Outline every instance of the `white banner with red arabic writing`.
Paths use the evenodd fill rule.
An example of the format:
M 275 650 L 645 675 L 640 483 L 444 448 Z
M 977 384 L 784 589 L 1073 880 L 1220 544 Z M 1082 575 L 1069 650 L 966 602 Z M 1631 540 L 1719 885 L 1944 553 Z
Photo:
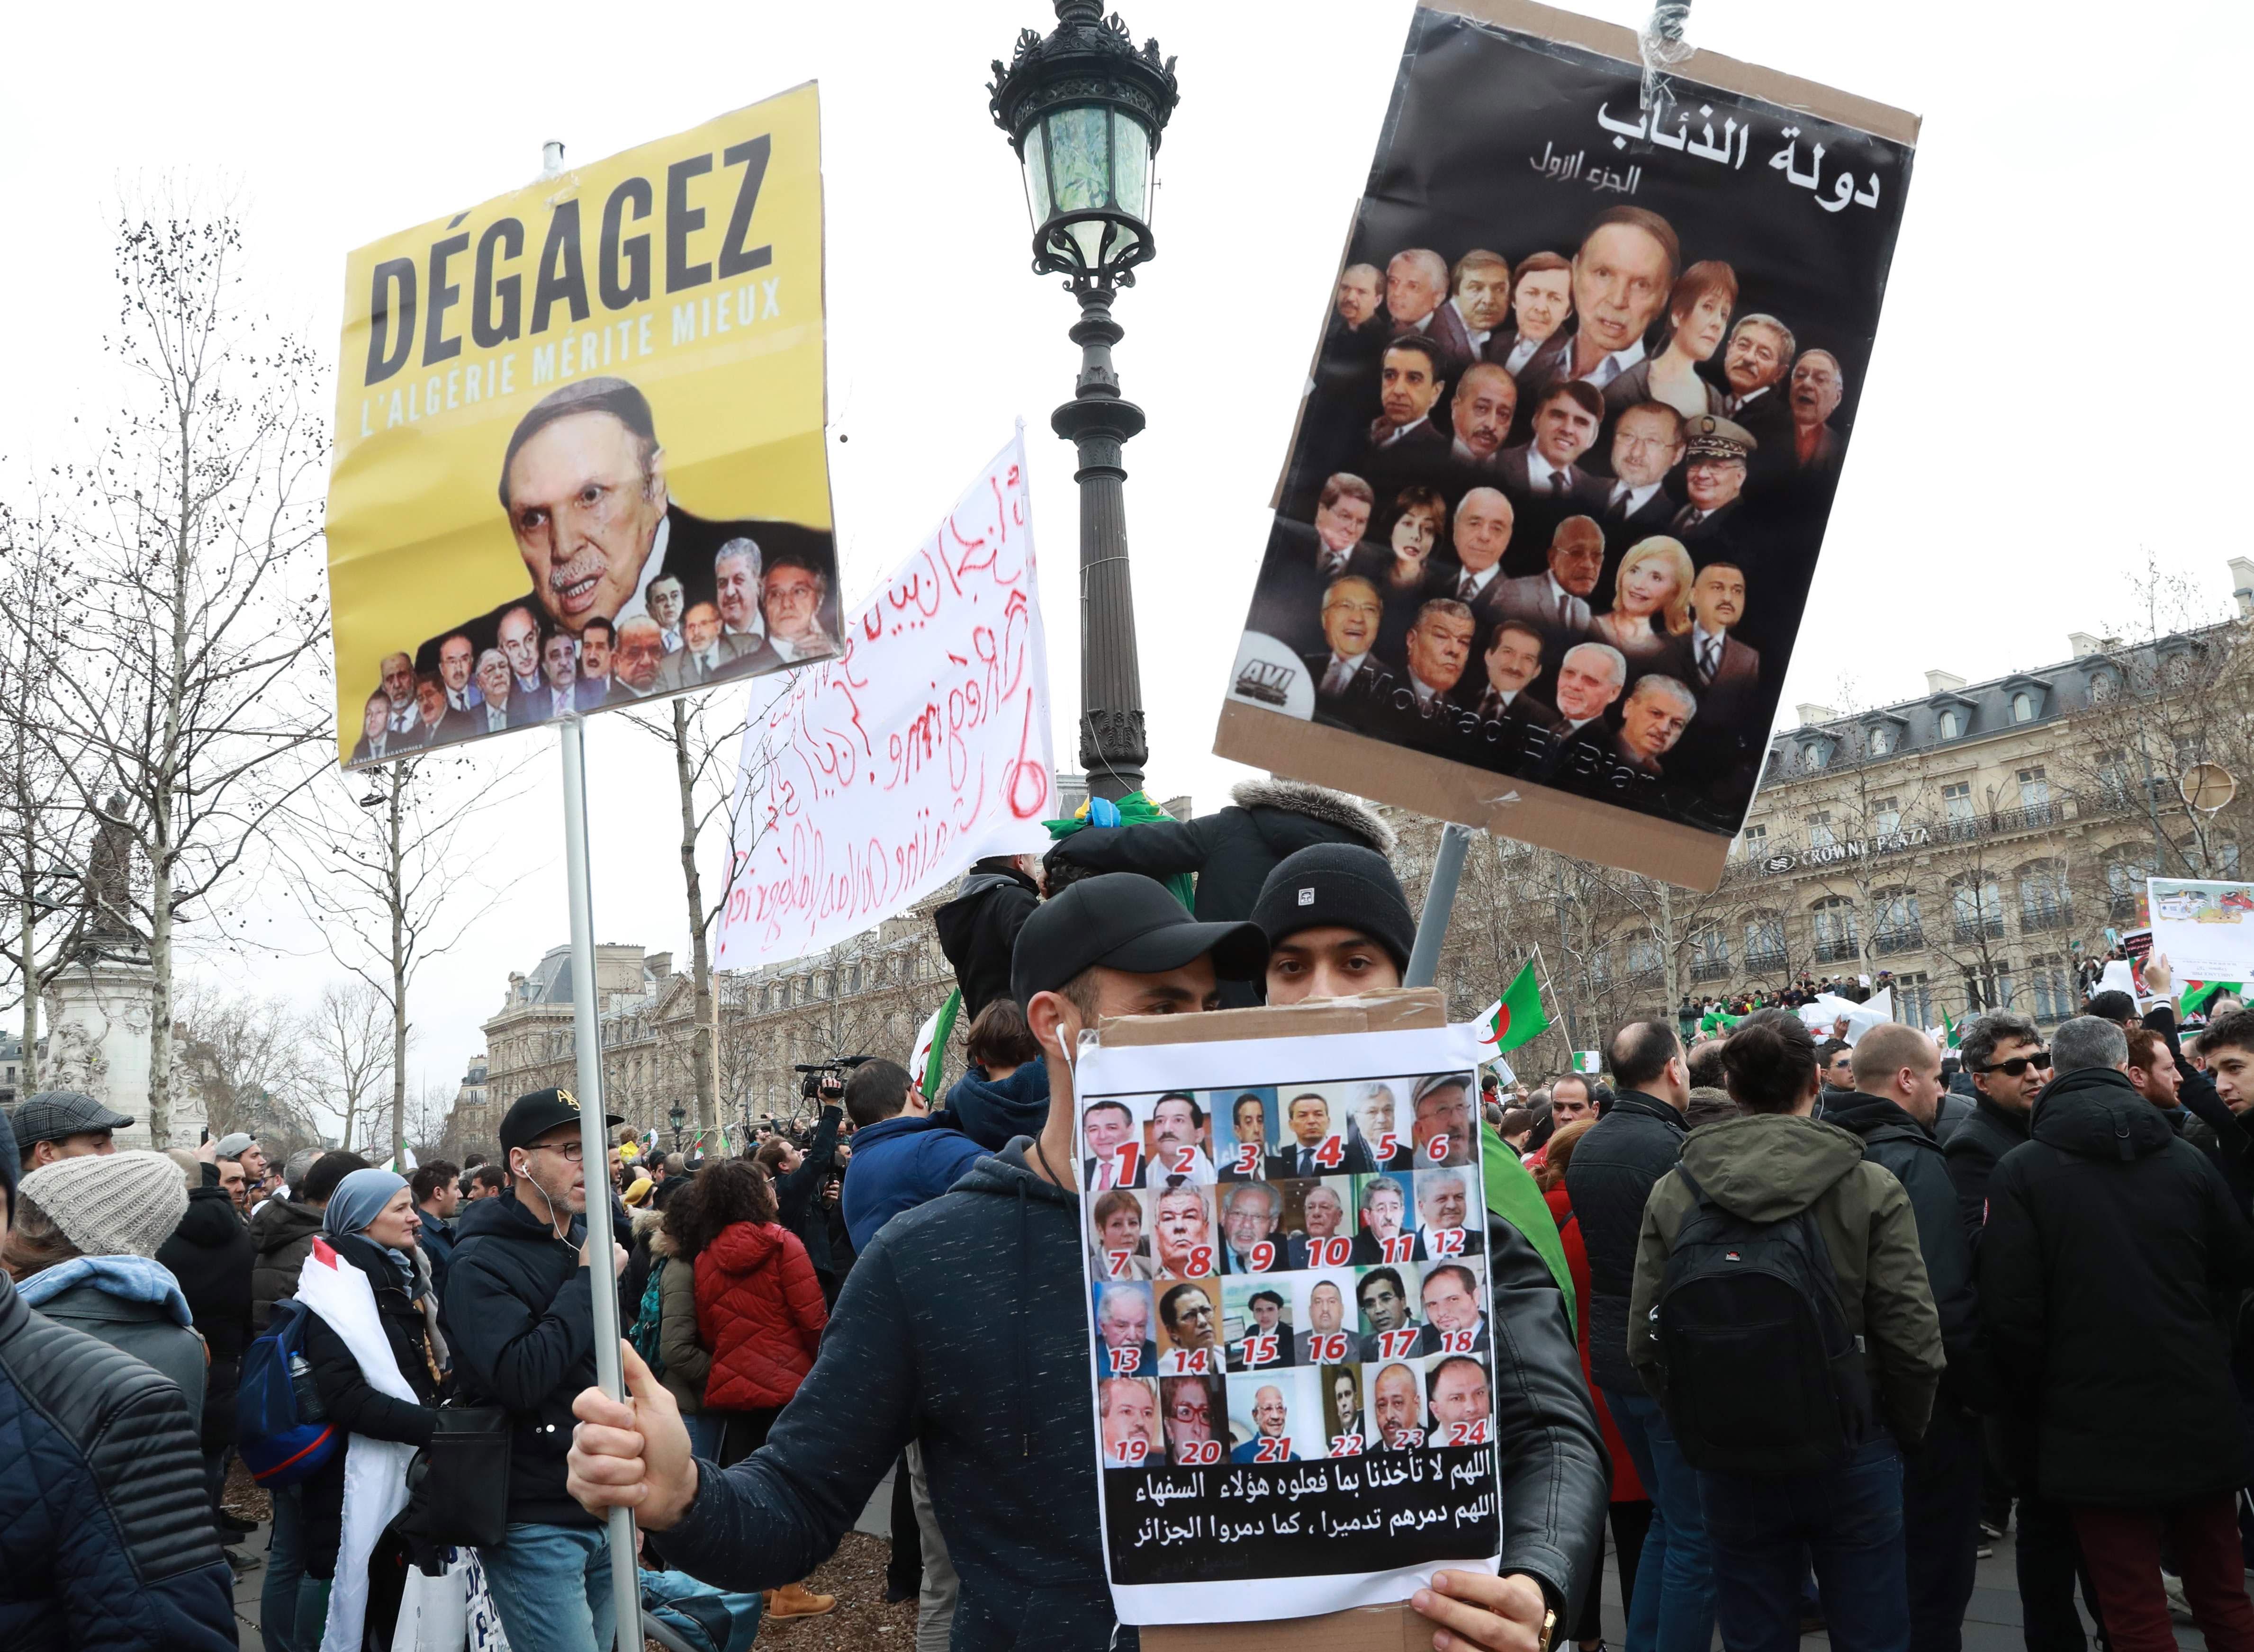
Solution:
M 739 760 L 732 834 L 732 864 L 718 932 L 718 964 L 748 969 L 816 953 L 901 911 L 962 873 L 980 856 L 1044 850 L 1050 838 L 1040 822 L 1056 812 L 1046 658 L 1021 433 L 993 459 L 928 537 L 847 620 L 843 656 L 794 672 L 788 690 L 747 726 Z

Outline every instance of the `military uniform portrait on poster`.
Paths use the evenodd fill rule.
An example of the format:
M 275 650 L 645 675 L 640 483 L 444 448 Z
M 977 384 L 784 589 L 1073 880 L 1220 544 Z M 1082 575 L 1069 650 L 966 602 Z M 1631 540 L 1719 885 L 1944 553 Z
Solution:
M 681 134 L 546 180 L 361 249 L 350 257 L 329 528 L 341 760 L 353 766 L 837 656 L 843 645 L 825 450 L 821 192 L 817 93 L 810 84 Z
M 1913 157 L 1908 144 L 1677 75 L 1643 108 L 1640 64 L 1430 8 L 1417 12 L 1381 144 L 1329 300 L 1228 690 L 1222 753 L 1573 850 L 1633 816 L 1675 846 L 1668 875 L 1710 883 L 1749 805 L 1857 416 Z M 1524 834 L 1471 808 L 1509 794 L 1550 800 L 1549 826 Z

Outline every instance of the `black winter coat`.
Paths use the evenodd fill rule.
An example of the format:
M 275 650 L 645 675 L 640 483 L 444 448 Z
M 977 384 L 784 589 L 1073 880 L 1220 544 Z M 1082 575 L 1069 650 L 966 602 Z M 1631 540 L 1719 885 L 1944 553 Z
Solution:
M 252 1284 L 254 1336 L 265 1332 L 274 1302 L 294 1297 L 301 1268 L 322 1222 L 321 1208 L 276 1199 L 270 1200 L 251 1216 L 248 1230 L 256 1250 Z
M 374 1242 L 355 1236 L 327 1240 L 340 1257 L 369 1278 L 380 1321 L 395 1362 L 420 1404 L 409 1404 L 369 1385 L 345 1340 L 317 1314 L 307 1317 L 304 1351 L 328 1419 L 347 1432 L 426 1447 L 436 1430 L 438 1384 L 429 1367 L 425 1322 L 395 1263 Z M 332 1578 L 340 1541 L 340 1517 L 347 1452 L 340 1452 L 307 1482 L 304 1494 L 304 1564 L 307 1576 Z
M 2116 1069 L 2085 1068 L 2054 1079 L 2034 1110 L 2032 1139 L 2003 1158 L 1989 1186 L 1989 1220 L 1979 1257 L 1979 1292 L 2006 1403 L 2036 1432 L 2036 1484 L 2044 1495 L 2064 1502 L 2146 1508 L 2234 1493 L 2247 1481 L 2247 1440 L 2230 1367 L 2230 1341 L 2217 1308 L 2254 1281 L 2254 1229 L 2235 1208 L 2221 1176 Z
M 550 1223 L 522 1205 L 513 1190 L 467 1207 L 457 1223 L 458 1243 L 448 1270 L 445 1306 L 458 1388 L 464 1403 L 502 1405 L 512 1416 L 512 1454 L 508 1519 L 511 1522 L 584 1527 L 599 1524 L 565 1491 L 565 1461 L 575 1422 L 570 1405 L 578 1393 L 596 1382 L 590 1273 L 578 1263 L 584 1235 L 584 1218 L 573 1218 L 568 1239 L 557 1239 Z
M 1039 890 L 1032 881 L 1013 869 L 1004 872 L 974 871 L 965 875 L 954 898 L 934 911 L 933 919 L 942 948 L 953 970 L 964 999 L 962 1023 L 966 1027 L 990 1000 L 1010 996 L 1011 966 L 1017 934 L 1039 903 Z
M 252 1276 L 256 1260 L 255 1244 L 230 1196 L 218 1185 L 216 1166 L 206 1166 L 204 1185 L 191 1190 L 186 1214 L 156 1252 L 156 1259 L 172 1272 L 187 1300 L 197 1331 L 206 1339 L 210 1360 L 199 1432 L 206 1450 L 232 1445 L 236 1438 L 235 1404 L 242 1355 L 250 1339 L 252 1327 Z
M 1948 1138 L 1944 1149 L 1949 1172 L 1956 1192 L 1959 1216 L 1976 1257 L 1988 1213 L 1989 1185 L 1996 1166 L 2002 1157 L 2028 1139 L 2028 1115 L 2008 1112 L 1984 1096 L 1977 1096 L 1973 1113 Z
M 2245 1120 L 2230 1111 L 2208 1074 L 2183 1060 L 2174 1008 L 2159 1004 L 2143 1014 L 2143 1025 L 2160 1035 L 2175 1060 L 2179 1074 L 2179 1101 L 2183 1112 L 2192 1116 L 2179 1123 L 2180 1133 L 2207 1152 L 2223 1176 L 2242 1214 L 2254 1209 L 2254 1135 L 2250 1135 Z
M 1161 821 L 1115 828 L 1085 828 L 1059 841 L 1051 852 L 1066 861 L 1097 872 L 1133 872 L 1159 878 L 1185 872 L 1197 875 L 1194 914 L 1201 922 L 1248 920 L 1268 873 L 1288 855 L 1315 844 L 1346 843 L 1368 847 L 1390 857 L 1394 836 L 1382 822 L 1354 801 L 1317 787 L 1290 781 L 1243 782 L 1233 790 L 1234 805 L 1186 822 Z M 1223 1007 L 1242 1007 L 1259 1001 L 1252 983 L 1222 983 Z
M 842 1119 L 842 1107 L 834 1103 L 823 1109 L 798 1169 L 774 1177 L 779 1223 L 799 1237 L 817 1272 L 833 1276 L 851 1259 L 833 1257 L 828 1211 L 816 1199 L 824 1179 L 835 1165 L 835 1152 Z
M 1629 1304 L 1645 1207 L 1654 1185 L 1677 1165 L 1687 1130 L 1681 1114 L 1665 1102 L 1640 1092 L 1622 1089 L 1603 1117 L 1579 1140 L 1568 1167 L 1566 1183 L 1573 1211 L 1581 1228 L 1589 1264 L 1590 1369 L 1596 1385 L 1639 1396 L 1645 1390 L 1628 1359 Z
M 1994 1403 L 1993 1382 L 1982 1345 L 1971 1247 L 1964 1229 L 1956 1190 L 1942 1149 L 1936 1138 L 1895 1102 L 1862 1092 L 1840 1093 L 1827 1113 L 1827 1121 L 1864 1138 L 1866 1159 L 1890 1171 L 1908 1194 L 1938 1318 L 1947 1363 L 1940 1393 L 1970 1410 L 1987 1410 Z

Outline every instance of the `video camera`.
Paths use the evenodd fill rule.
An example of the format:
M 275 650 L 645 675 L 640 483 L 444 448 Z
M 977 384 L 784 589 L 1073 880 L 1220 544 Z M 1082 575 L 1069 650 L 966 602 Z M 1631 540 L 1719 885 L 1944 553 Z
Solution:
M 864 1054 L 818 1064 L 794 1064 L 794 1070 L 802 1074 L 802 1098 L 809 1101 L 818 1100 L 826 1075 L 834 1078 L 841 1086 L 845 1077 L 853 1069 L 873 1058 Z

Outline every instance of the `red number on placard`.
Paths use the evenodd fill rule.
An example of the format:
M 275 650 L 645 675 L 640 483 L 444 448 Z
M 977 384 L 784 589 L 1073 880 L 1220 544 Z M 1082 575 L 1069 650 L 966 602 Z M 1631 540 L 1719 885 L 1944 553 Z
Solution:
M 1246 1338 L 1242 1345 L 1246 1363 L 1250 1367 L 1275 1362 L 1278 1355 L 1277 1337 L 1272 1334 L 1256 1334 Z
M 1335 1364 L 1346 1362 L 1348 1352 L 1347 1336 L 1341 1333 L 1317 1334 L 1312 1346 L 1316 1364 Z
M 1427 1242 L 1433 1255 L 1439 1257 L 1454 1257 L 1463 1256 L 1466 1247 L 1466 1231 L 1460 1228 L 1430 1230 Z
M 1222 1457 L 1221 1443 L 1217 1440 L 1209 1439 L 1205 1441 L 1186 1442 L 1178 1449 L 1177 1455 L 1180 1462 L 1186 1466 L 1201 1466 L 1218 1463 Z
M 1477 1446 L 1488 1443 L 1488 1425 L 1487 1419 L 1480 1418 L 1468 1423 L 1457 1423 L 1451 1424 L 1446 1443 L 1452 1446 Z
M 1462 1330 L 1450 1330 L 1442 1333 L 1440 1340 L 1441 1352 L 1452 1354 L 1466 1354 L 1474 1352 L 1475 1332 Z
M 1110 1460 L 1113 1466 L 1139 1466 L 1148 1454 L 1149 1444 L 1146 1440 L 1135 1439 L 1114 1444 L 1110 1448 Z
M 1188 1270 L 1193 1277 L 1200 1277 L 1211 1274 L 1214 1267 L 1214 1248 L 1208 1245 L 1193 1246 L 1188 1254 Z
M 1314 1266 L 1320 1267 L 1336 1267 L 1347 1265 L 1351 1256 L 1351 1242 L 1343 1236 L 1315 1240 L 1311 1250 Z
M 1334 1457 L 1343 1457 L 1361 1454 L 1364 1449 L 1364 1441 L 1359 1434 L 1349 1433 L 1333 1437 L 1331 1442 L 1330 1455 Z
M 1289 1461 L 1289 1438 L 1263 1438 L 1257 1441 L 1255 1461 L 1260 1463 L 1282 1463 Z
M 1275 1247 L 1271 1241 L 1262 1240 L 1254 1245 L 1248 1258 L 1254 1271 L 1267 1271 L 1272 1268 L 1275 1261 Z
M 1110 1250 L 1105 1252 L 1110 1277 L 1116 1279 L 1130 1277 L 1134 1252 L 1130 1250 Z
M 1131 1346 L 1110 1350 L 1110 1359 L 1113 1374 L 1118 1376 L 1133 1374 L 1139 1369 L 1140 1348 Z
M 1261 1154 L 1260 1144 L 1246 1143 L 1239 1145 L 1235 1168 L 1239 1175 L 1250 1177 L 1256 1175 L 1260 1166 Z
M 1196 1150 L 1192 1146 L 1184 1145 L 1174 1148 L 1172 1163 L 1172 1173 L 1185 1175 L 1191 1173 L 1195 1167 Z
M 1375 1150 L 1378 1163 L 1382 1166 L 1394 1156 L 1397 1150 L 1397 1135 L 1390 1130 L 1382 1133 L 1378 1137 Z
M 1447 1134 L 1442 1133 L 1432 1138 L 1425 1144 L 1424 1152 L 1426 1158 L 1435 1163 L 1441 1163 L 1449 1157 L 1451 1151 L 1451 1138 Z
M 1177 1348 L 1170 1351 L 1162 1362 L 1167 1375 L 1179 1376 L 1211 1374 L 1211 1349 L 1187 1350 Z
M 1114 1155 L 1115 1186 L 1132 1186 L 1137 1179 L 1141 1163 L 1141 1147 L 1139 1143 L 1130 1141 L 1116 1149 Z
M 1407 1233 L 1389 1237 L 1382 1241 L 1382 1259 L 1389 1264 L 1400 1264 L 1412 1260 L 1416 1236 Z
M 1415 1354 L 1421 1337 L 1421 1330 L 1413 1327 L 1381 1334 L 1381 1357 L 1386 1359 L 1407 1358 Z
M 1336 1133 L 1326 1138 L 1315 1152 L 1314 1158 L 1316 1164 L 1326 1169 L 1337 1169 L 1343 1160 L 1343 1150 L 1341 1138 Z
M 1422 1429 L 1410 1428 L 1398 1431 L 1392 1441 L 1395 1449 L 1410 1449 L 1420 1446 L 1424 1443 L 1425 1434 Z

